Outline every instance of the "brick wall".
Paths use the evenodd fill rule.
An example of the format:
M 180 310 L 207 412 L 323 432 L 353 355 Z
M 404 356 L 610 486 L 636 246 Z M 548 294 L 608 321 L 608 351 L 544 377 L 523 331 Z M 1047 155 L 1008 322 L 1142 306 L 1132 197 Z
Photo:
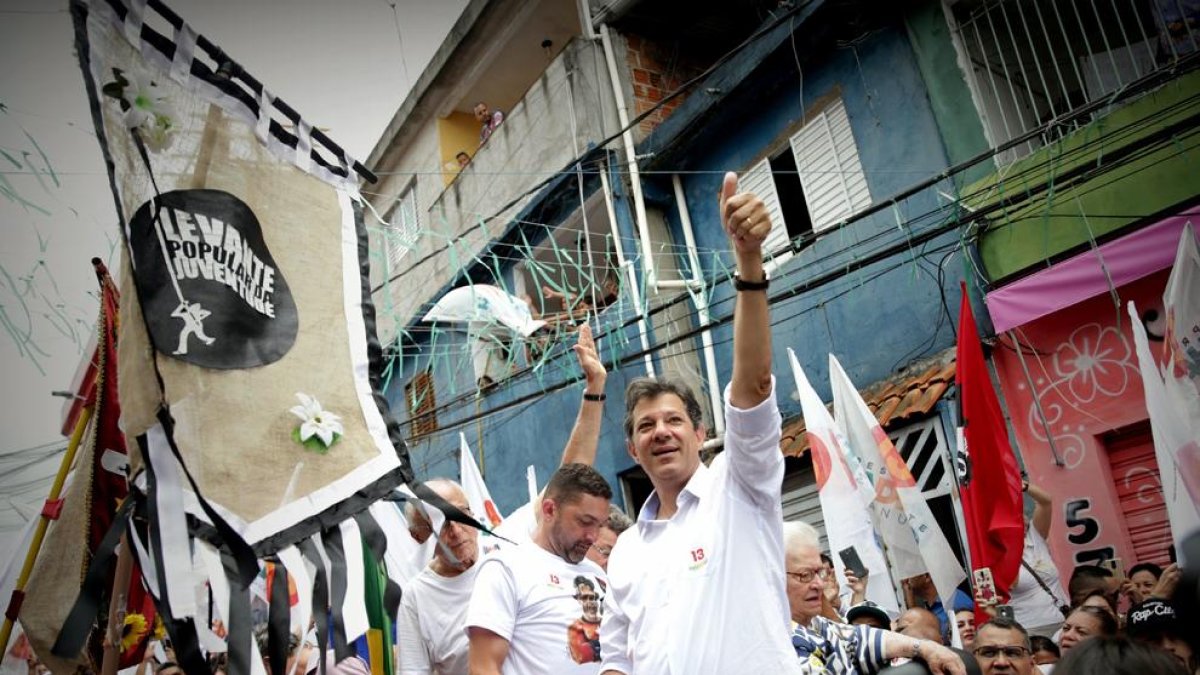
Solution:
M 636 34 L 625 34 L 628 62 L 633 91 L 633 101 L 630 115 L 635 117 L 653 108 L 672 92 L 704 70 L 704 66 L 690 58 L 674 42 L 652 41 Z M 647 135 L 682 103 L 688 94 L 684 94 L 666 103 L 640 122 L 636 135 L 640 139 Z

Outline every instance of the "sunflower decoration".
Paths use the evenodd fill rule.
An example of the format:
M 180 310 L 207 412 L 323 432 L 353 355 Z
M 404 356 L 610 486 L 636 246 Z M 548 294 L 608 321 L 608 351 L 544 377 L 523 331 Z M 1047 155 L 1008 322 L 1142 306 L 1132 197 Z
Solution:
M 157 641 L 163 641 L 167 636 L 166 628 L 162 620 L 161 615 L 156 615 L 154 623 L 153 639 Z
M 149 625 L 144 615 L 140 613 L 136 613 L 130 612 L 125 617 L 120 646 L 121 652 L 125 652 L 135 647 L 143 641 L 149 632 Z

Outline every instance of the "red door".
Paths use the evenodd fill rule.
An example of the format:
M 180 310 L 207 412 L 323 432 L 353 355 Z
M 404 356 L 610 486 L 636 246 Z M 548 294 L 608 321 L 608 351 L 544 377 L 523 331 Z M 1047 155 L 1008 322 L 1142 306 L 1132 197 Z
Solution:
M 1135 553 L 1134 561 L 1126 561 L 1126 568 L 1140 562 L 1151 562 L 1164 566 L 1170 563 L 1168 551 L 1172 543 L 1170 528 L 1162 490 L 1160 476 L 1155 457 L 1150 427 L 1148 420 L 1107 434 L 1102 439 L 1107 450 L 1111 472 L 1126 530 Z

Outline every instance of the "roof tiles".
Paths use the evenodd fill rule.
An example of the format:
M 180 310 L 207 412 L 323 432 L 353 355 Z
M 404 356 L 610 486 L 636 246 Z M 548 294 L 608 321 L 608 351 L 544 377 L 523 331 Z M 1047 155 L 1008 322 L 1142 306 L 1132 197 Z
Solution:
M 904 375 L 881 381 L 860 392 L 869 407 L 884 428 L 908 422 L 918 418 L 927 416 L 950 387 L 954 384 L 955 368 L 953 349 L 935 358 L 929 366 L 918 370 L 914 374 Z M 785 456 L 799 457 L 808 450 L 809 444 L 802 415 L 797 416 L 783 423 L 781 449 Z

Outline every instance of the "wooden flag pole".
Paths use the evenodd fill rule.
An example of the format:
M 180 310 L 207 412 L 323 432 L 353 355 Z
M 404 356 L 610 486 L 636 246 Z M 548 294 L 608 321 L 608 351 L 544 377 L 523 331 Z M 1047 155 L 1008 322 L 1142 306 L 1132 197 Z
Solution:
M 93 407 L 86 407 L 81 411 L 67 446 L 66 451 L 48 496 L 44 505 L 22 568 L 9 601 L 0 633 L 0 655 L 6 653 L 13 628 L 18 617 L 25 596 L 24 589 L 27 584 L 50 522 L 58 518 L 62 508 L 61 493 L 66 477 L 69 473 L 84 433 L 93 413 Z
M 121 536 L 115 571 L 113 589 L 109 608 L 106 634 L 103 643 L 103 657 L 101 675 L 116 675 L 122 653 L 121 645 L 128 599 L 128 590 L 132 581 L 133 561 L 127 534 Z M 154 630 L 151 625 L 148 630 Z

